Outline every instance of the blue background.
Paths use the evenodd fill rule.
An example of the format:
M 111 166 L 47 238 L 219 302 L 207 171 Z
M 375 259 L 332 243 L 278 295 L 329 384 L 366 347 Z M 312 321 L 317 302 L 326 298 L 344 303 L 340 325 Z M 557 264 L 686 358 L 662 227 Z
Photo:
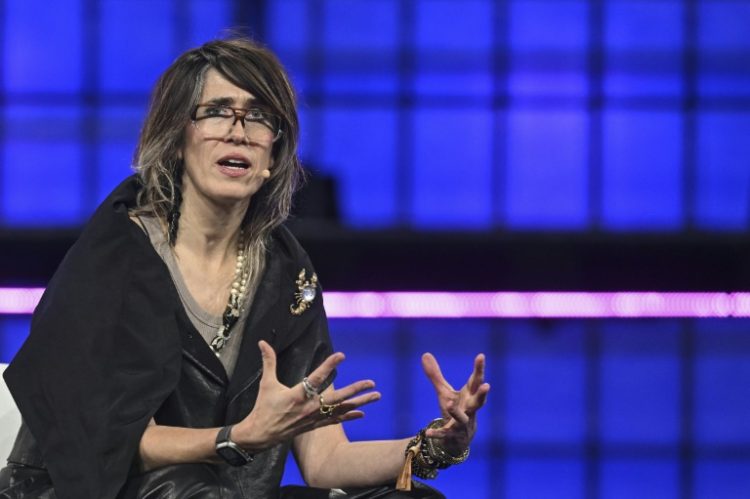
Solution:
M 354 229 L 391 228 L 469 230 L 681 233 L 747 230 L 750 204 L 750 2 L 742 0 L 417 0 L 279 0 L 251 3 L 216 0 L 61 0 L 44 4 L 22 0 L 0 0 L 0 228 L 79 227 L 109 190 L 130 172 L 132 153 L 153 82 L 178 54 L 234 26 L 243 25 L 274 50 L 288 68 L 299 92 L 303 159 L 310 168 L 337 178 L 343 223 Z M 385 395 L 363 421 L 347 425 L 352 438 L 390 438 L 411 435 L 436 414 L 432 390 L 418 367 L 421 351 L 434 351 L 452 383 L 463 383 L 475 352 L 486 351 L 492 391 L 469 462 L 444 473 L 436 483 L 449 497 L 540 498 L 746 497 L 750 488 L 750 339 L 747 320 L 510 321 L 331 320 L 334 344 L 349 355 L 338 384 L 362 377 L 374 378 Z M 0 359 L 9 361 L 28 332 L 28 317 L 0 317 Z M 286 481 L 299 480 L 291 468 Z
M 243 25 L 277 52 L 290 71 L 300 95 L 303 159 L 309 167 L 337 178 L 343 222 L 353 228 L 498 229 L 532 231 L 741 231 L 747 228 L 750 205 L 750 29 L 750 3 L 742 0 L 525 0 L 494 2 L 488 0 L 360 1 L 334 0 L 252 2 L 256 7 L 244 13 L 241 2 L 214 0 L 63 0 L 40 7 L 36 2 L 6 0 L 0 8 L 0 227 L 76 226 L 82 223 L 111 188 L 130 171 L 131 156 L 152 83 L 180 52 L 219 34 L 227 27 Z
M 333 341 L 348 357 L 339 370 L 337 386 L 363 378 L 375 379 L 383 399 L 365 408 L 366 418 L 345 425 L 351 439 L 383 439 L 408 437 L 438 414 L 433 390 L 420 368 L 420 356 L 425 350 L 435 353 L 447 379 L 457 387 L 466 380 L 474 353 L 484 350 L 488 357 L 487 379 L 492 388 L 488 403 L 479 416 L 479 428 L 468 462 L 445 471 L 432 483 L 450 498 L 655 498 L 746 498 L 750 485 L 750 334 L 750 319 L 519 320 L 431 320 L 339 319 L 330 321 Z M 0 359 L 7 362 L 28 333 L 28 317 L 0 317 Z M 284 483 L 303 483 L 291 458 Z

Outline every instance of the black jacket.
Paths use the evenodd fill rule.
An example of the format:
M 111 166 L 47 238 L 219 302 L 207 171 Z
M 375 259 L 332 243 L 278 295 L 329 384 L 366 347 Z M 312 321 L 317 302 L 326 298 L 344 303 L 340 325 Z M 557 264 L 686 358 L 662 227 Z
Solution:
M 297 289 L 295 281 L 301 269 L 313 273 L 309 258 L 291 234 L 283 227 L 276 230 L 270 243 L 265 273 L 257 290 L 243 336 L 238 363 L 230 381 L 218 359 L 189 321 L 168 271 L 141 229 L 129 220 L 127 210 L 133 206 L 138 187 L 135 176 L 126 180 L 102 203 L 56 272 L 33 316 L 30 336 L 3 375 L 25 421 L 8 461 L 47 468 L 59 499 L 115 498 L 134 469 L 140 438 L 152 416 L 158 424 L 187 427 L 213 427 L 238 422 L 253 409 L 263 362 L 256 343 L 263 338 L 278 352 L 278 380 L 289 386 L 297 383 L 332 352 L 320 292 L 309 309 L 297 317 L 290 312 Z M 286 442 L 259 454 L 251 465 L 240 468 L 222 467 L 248 496 L 273 496 L 278 486 L 289 446 Z

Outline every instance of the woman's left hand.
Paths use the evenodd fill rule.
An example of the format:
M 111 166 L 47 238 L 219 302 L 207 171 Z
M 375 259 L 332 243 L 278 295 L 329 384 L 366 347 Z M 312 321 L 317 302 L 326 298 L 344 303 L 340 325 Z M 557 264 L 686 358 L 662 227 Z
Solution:
M 422 357 L 423 369 L 435 388 L 442 417 L 448 422 L 440 428 L 426 430 L 426 437 L 442 440 L 441 446 L 451 455 L 458 456 L 468 447 L 476 431 L 476 415 L 478 411 L 485 403 L 490 387 L 488 383 L 484 382 L 485 362 L 484 354 L 476 355 L 473 371 L 465 385 L 458 392 L 445 380 L 435 356 L 426 352 Z

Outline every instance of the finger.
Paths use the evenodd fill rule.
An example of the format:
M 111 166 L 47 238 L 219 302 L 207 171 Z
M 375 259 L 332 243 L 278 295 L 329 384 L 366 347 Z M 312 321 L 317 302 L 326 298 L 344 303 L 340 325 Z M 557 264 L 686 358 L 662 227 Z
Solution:
M 350 421 L 363 418 L 366 414 L 362 411 L 351 411 L 337 417 L 339 422 L 343 422 Z
M 440 439 L 446 438 L 452 433 L 451 429 L 446 428 L 429 429 L 425 431 L 425 436 L 429 438 Z
M 479 353 L 476 357 L 474 363 L 474 368 L 469 380 L 468 384 L 470 393 L 474 394 L 478 389 L 484 382 L 485 363 L 486 363 L 484 354 Z
M 375 387 L 374 381 L 370 380 L 363 380 L 351 384 L 337 390 L 330 392 L 326 389 L 325 396 L 327 403 L 337 403 L 345 401 L 351 397 L 367 390 L 369 390 Z
M 332 425 L 363 418 L 365 414 L 361 411 L 352 411 L 340 414 L 325 418 L 317 421 L 312 425 L 312 429 Z
M 356 415 L 362 412 L 359 408 L 366 404 L 376 401 L 380 399 L 380 393 L 373 392 L 342 403 L 334 404 L 327 404 L 325 401 L 324 404 L 332 408 L 331 412 L 327 413 L 323 411 L 323 404 L 315 412 L 311 413 L 312 419 L 311 421 L 313 425 L 322 420 L 328 421 L 334 418 L 340 418 L 345 415 L 350 414 Z M 348 415 L 344 420 L 350 419 Z
M 439 428 L 431 428 L 425 430 L 425 435 L 430 438 L 439 439 L 445 439 L 447 438 L 452 440 L 468 438 L 470 441 L 470 436 L 476 431 L 471 428 L 476 426 L 476 422 L 471 419 L 465 424 L 459 423 L 456 419 L 451 419 L 447 424 Z
M 487 383 L 483 383 L 477 390 L 476 394 L 469 399 L 465 411 L 470 416 L 474 414 L 485 405 L 488 394 L 491 386 Z
M 425 373 L 432 383 L 437 393 L 440 395 L 441 391 L 449 390 L 453 392 L 453 387 L 447 382 L 442 373 L 436 358 L 430 353 L 425 353 L 422 357 L 422 365 Z
M 315 399 L 318 394 L 316 389 L 310 381 L 309 378 L 304 378 L 299 384 L 302 394 L 304 398 L 310 400 Z
M 346 412 L 377 401 L 381 400 L 381 394 L 378 392 L 372 392 L 370 393 L 364 394 L 339 403 L 339 412 Z
M 320 393 L 320 388 L 325 382 L 333 371 L 345 358 L 344 354 L 340 352 L 336 352 L 325 359 L 313 372 L 308 375 L 308 380 L 315 390 L 316 389 Z
M 276 356 L 272 347 L 264 340 L 260 340 L 258 344 L 262 358 L 262 372 L 261 381 L 278 381 L 276 373 Z
M 469 423 L 470 417 L 463 411 L 456 404 L 452 403 L 446 406 L 446 410 L 450 416 L 460 424 L 465 425 Z

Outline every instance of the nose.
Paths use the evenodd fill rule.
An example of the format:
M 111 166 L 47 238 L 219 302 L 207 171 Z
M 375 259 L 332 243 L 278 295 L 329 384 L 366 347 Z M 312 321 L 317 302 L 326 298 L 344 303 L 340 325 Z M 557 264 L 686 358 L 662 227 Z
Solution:
M 228 137 L 230 141 L 237 142 L 242 142 L 248 140 L 245 132 L 245 124 L 244 119 L 241 115 L 236 114 L 232 125 L 230 129 Z

